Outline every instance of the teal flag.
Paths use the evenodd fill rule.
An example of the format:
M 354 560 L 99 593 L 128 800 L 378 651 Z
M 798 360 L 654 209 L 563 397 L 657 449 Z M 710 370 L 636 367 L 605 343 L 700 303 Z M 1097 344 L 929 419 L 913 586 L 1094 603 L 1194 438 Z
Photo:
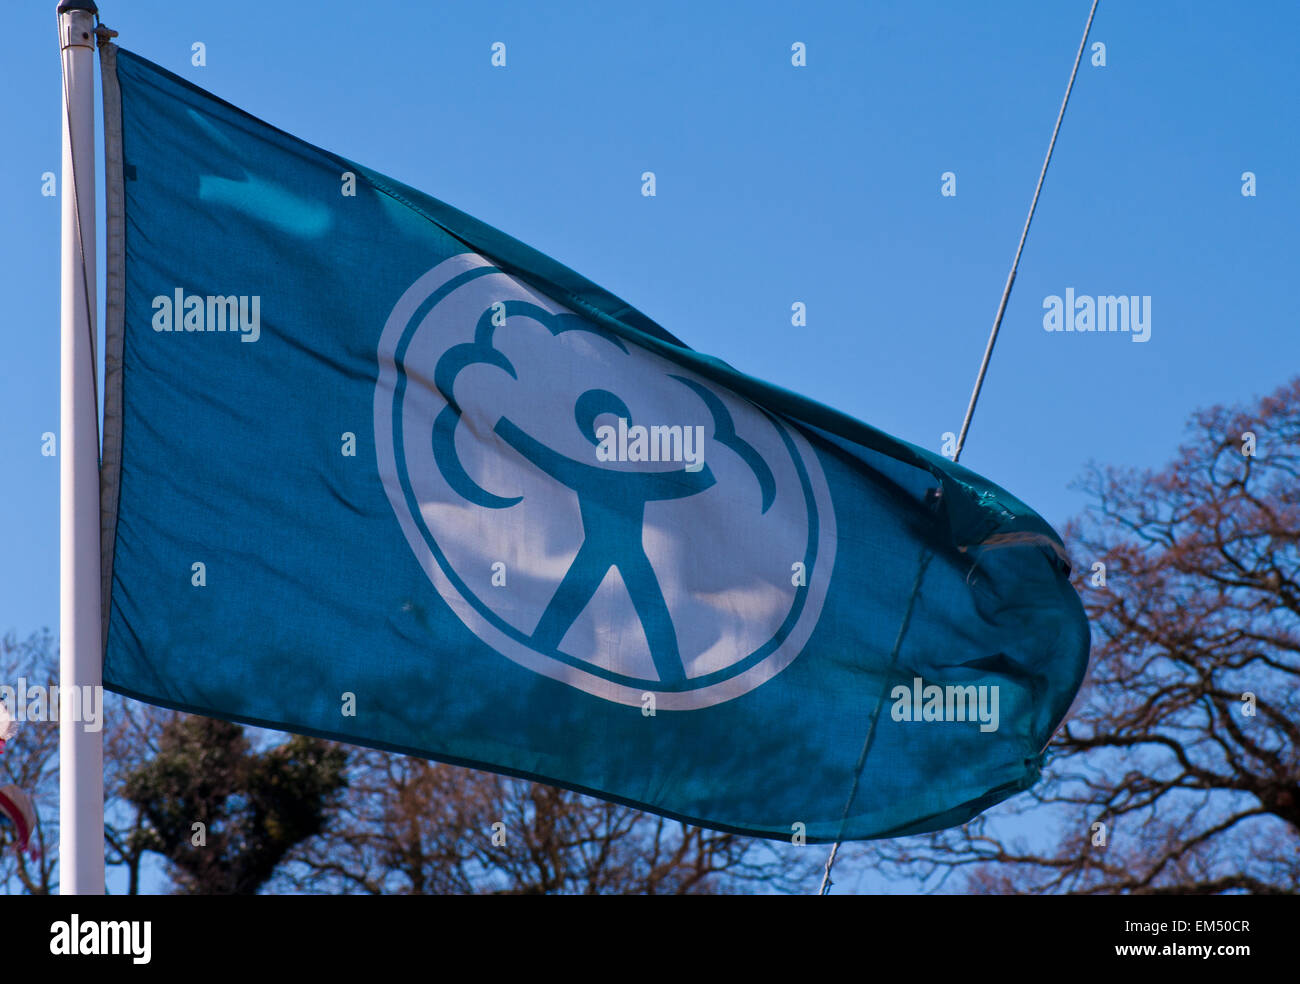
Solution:
M 168 707 L 537 779 L 721 830 L 811 841 L 899 836 L 954 825 L 1037 781 L 1045 748 L 1085 675 L 1090 634 L 1057 533 L 1015 496 L 948 460 L 695 351 L 635 309 L 548 257 L 408 186 L 280 131 L 137 56 L 109 47 L 105 61 L 110 271 L 103 497 L 107 613 L 105 683 L 119 693 Z

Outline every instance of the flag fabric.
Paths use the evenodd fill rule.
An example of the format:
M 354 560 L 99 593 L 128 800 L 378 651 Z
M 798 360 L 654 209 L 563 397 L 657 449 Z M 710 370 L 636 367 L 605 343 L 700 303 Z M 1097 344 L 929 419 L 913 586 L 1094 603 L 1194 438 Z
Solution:
M 409 186 L 287 134 L 128 51 L 104 48 L 109 224 L 109 312 L 103 472 L 107 687 L 131 697 L 191 712 L 396 751 L 555 784 L 720 830 L 814 842 L 904 835 L 955 825 L 1037 781 L 1046 746 L 1084 677 L 1090 636 L 1058 534 L 1014 495 L 950 461 L 693 350 L 634 308 L 542 254 Z

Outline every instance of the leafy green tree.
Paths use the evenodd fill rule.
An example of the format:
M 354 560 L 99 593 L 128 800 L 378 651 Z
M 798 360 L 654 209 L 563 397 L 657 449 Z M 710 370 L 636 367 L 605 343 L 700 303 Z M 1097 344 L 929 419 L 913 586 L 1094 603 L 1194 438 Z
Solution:
M 164 725 L 156 754 L 126 775 L 123 792 L 127 800 L 138 808 L 142 823 L 135 836 L 143 846 L 164 856 L 173 864 L 180 890 L 188 894 L 253 894 L 264 885 L 294 846 L 321 833 L 345 786 L 346 752 L 340 746 L 301 735 L 261 752 L 254 751 L 240 725 L 196 716 L 178 716 Z

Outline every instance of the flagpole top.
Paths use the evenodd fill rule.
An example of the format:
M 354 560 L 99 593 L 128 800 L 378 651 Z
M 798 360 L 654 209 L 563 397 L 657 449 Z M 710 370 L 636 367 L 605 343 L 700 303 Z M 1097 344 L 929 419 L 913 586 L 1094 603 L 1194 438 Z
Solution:
M 73 48 L 85 48 L 93 50 L 95 45 L 92 35 L 94 24 L 98 17 L 97 7 L 93 0 L 61 0 L 57 7 L 61 50 L 65 52 Z

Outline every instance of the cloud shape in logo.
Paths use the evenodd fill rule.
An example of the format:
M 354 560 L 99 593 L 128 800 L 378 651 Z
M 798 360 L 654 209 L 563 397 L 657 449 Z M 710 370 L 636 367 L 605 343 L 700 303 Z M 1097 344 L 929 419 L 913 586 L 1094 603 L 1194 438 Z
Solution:
M 816 622 L 834 562 L 834 515 L 820 463 L 804 436 L 731 392 L 559 305 L 471 253 L 444 262 L 416 282 L 397 304 L 381 338 L 375 421 L 382 478 L 407 538 L 435 586 L 466 625 L 516 663 L 605 698 L 639 706 L 643 692 L 655 692 L 662 710 L 701 707 L 740 695 L 777 673 L 797 656 Z M 695 471 L 676 460 L 611 460 L 600 456 L 597 431 L 624 424 L 701 429 L 704 457 Z M 797 564 L 805 569 L 806 584 L 790 576 Z M 504 584 L 491 581 L 497 569 L 506 571 Z

